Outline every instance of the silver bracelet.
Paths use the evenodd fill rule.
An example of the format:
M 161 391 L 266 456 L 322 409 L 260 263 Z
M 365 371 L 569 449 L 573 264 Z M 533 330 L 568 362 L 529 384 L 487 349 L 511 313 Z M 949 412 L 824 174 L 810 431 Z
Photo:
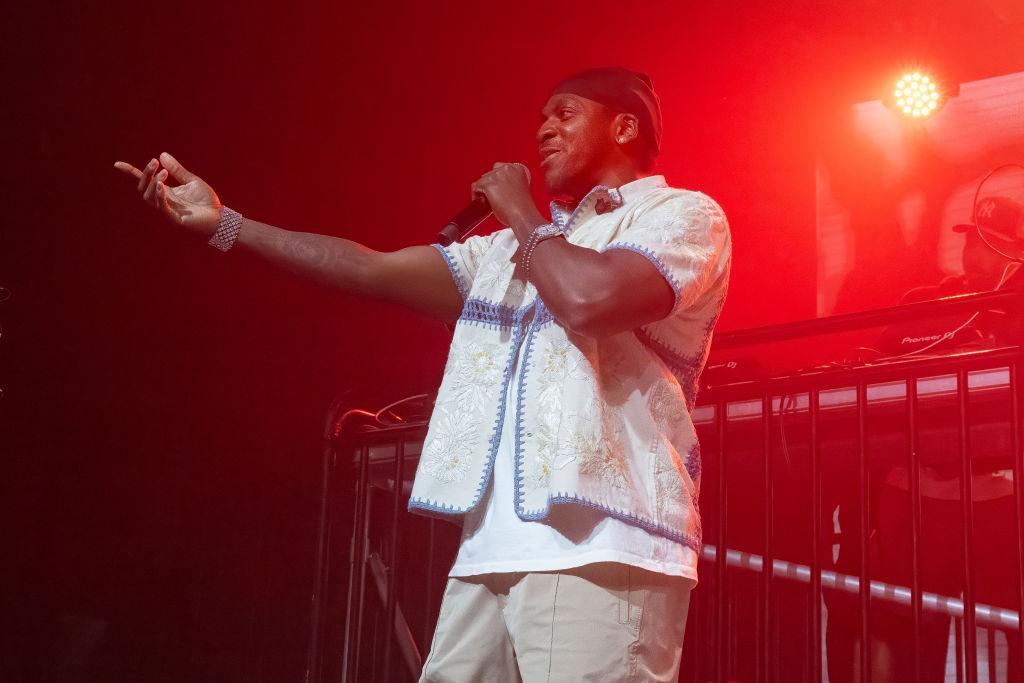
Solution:
M 220 216 L 216 230 L 208 242 L 208 244 L 225 253 L 232 248 L 237 238 L 242 226 L 242 215 L 226 206 L 222 206 Z
M 529 281 L 530 277 L 529 270 L 533 253 L 537 246 L 544 240 L 564 235 L 564 231 L 559 227 L 554 224 L 548 223 L 537 227 L 531 234 L 523 248 L 521 261 L 522 260 L 525 279 Z

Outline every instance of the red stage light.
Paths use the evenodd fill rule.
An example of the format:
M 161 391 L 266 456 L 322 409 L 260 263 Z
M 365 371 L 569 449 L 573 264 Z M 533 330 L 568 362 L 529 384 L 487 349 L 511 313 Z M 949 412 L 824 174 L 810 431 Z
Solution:
M 938 107 L 941 102 L 941 90 L 932 78 L 917 71 L 905 74 L 897 83 L 894 92 L 896 105 L 906 114 L 915 118 L 925 117 L 933 113 Z

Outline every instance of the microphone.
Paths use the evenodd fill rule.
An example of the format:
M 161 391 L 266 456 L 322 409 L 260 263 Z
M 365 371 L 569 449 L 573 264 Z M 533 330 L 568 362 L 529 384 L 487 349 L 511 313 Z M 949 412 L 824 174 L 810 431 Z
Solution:
M 439 232 L 437 236 L 438 243 L 446 247 L 457 241 L 462 241 L 482 222 L 493 213 L 486 197 L 481 195 L 476 197 L 453 217 Z M 526 173 L 528 184 L 531 180 L 529 169 L 524 165 L 518 163 L 514 165 L 522 167 Z
M 457 241 L 461 241 L 492 213 L 489 203 L 485 196 L 477 196 L 465 207 L 454 216 L 439 232 L 437 238 L 438 243 L 446 247 Z

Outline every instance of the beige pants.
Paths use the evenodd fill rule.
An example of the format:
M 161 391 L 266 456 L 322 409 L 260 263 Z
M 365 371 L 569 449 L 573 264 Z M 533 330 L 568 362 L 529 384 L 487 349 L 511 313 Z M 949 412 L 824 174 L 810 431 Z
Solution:
M 557 572 L 493 574 L 449 579 L 430 651 L 420 681 L 460 683 L 478 681 L 676 681 L 688 608 L 691 581 L 662 575 L 621 564 L 603 563 Z

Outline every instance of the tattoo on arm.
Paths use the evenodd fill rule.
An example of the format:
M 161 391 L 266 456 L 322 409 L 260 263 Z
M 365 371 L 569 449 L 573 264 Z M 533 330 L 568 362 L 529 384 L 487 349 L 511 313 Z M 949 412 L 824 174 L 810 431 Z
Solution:
M 326 243 L 330 238 L 320 235 L 305 233 L 292 233 L 284 237 L 282 248 L 289 261 L 304 270 L 308 268 L 317 271 L 330 268 L 335 262 L 340 261 L 336 253 L 340 244 L 336 245 Z
M 247 231 L 243 229 L 241 236 L 243 242 L 262 257 L 297 274 L 349 290 L 360 291 L 366 283 L 361 282 L 364 272 L 361 256 L 371 253 L 371 251 L 349 240 L 319 234 L 288 231 L 247 220 L 244 226 L 251 228 Z

